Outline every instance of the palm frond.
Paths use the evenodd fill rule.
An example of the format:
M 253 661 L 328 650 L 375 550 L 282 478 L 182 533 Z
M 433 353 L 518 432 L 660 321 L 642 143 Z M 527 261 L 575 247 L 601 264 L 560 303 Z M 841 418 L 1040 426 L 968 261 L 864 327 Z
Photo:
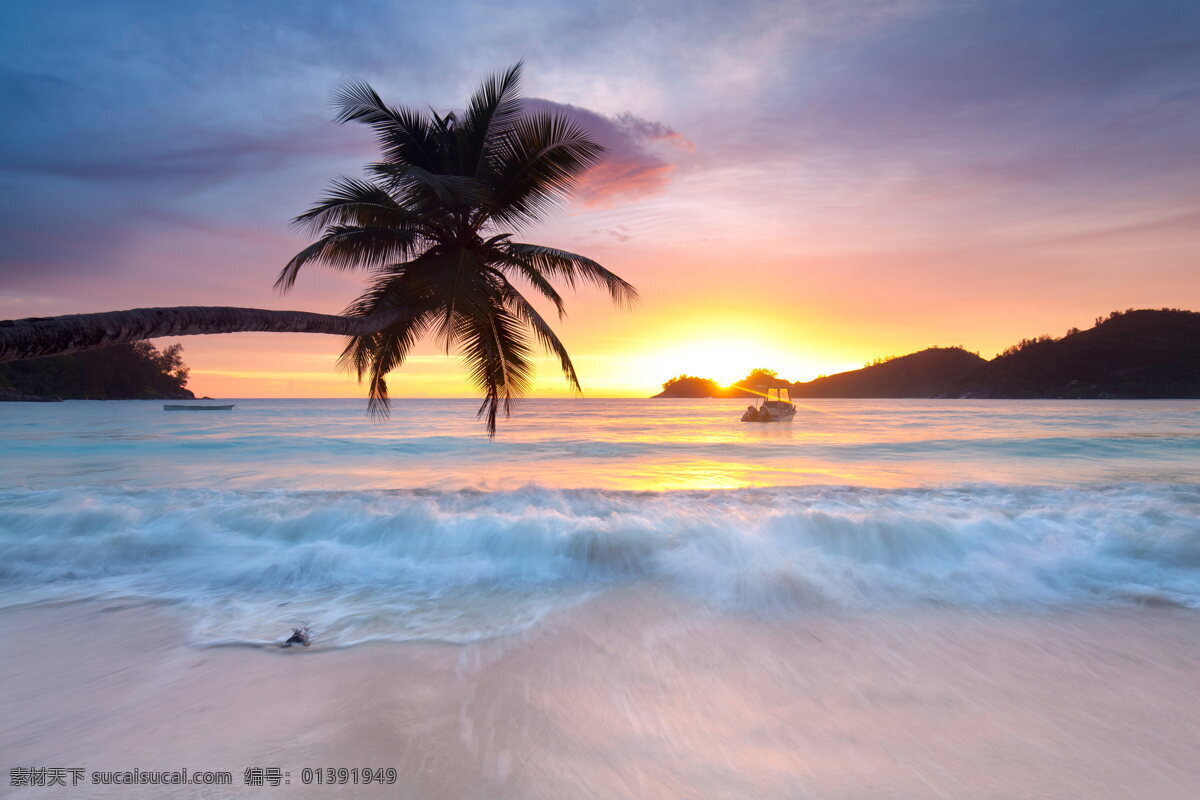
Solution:
M 520 320 L 500 304 L 482 313 L 455 315 L 455 339 L 469 379 L 485 396 L 477 414 L 485 419 L 489 436 L 494 438 L 498 413 L 502 408 L 506 416 L 510 413 L 513 400 L 529 390 L 533 374 L 532 351 Z
M 465 112 L 459 129 L 461 136 L 461 156 L 463 174 L 481 177 L 490 170 L 492 158 L 521 114 L 520 88 L 524 62 L 519 61 L 506 71 L 494 74 L 483 82 L 472 97 Z
M 582 281 L 608 291 L 614 302 L 627 308 L 637 303 L 639 296 L 636 288 L 592 259 L 560 249 L 526 243 L 508 242 L 503 247 L 514 260 L 527 265 L 530 270 L 540 272 L 548 276 L 560 278 L 571 287 Z
M 386 377 L 388 373 L 402 366 L 413 346 L 428 331 L 436 301 L 409 280 L 407 274 L 408 265 L 397 265 L 376 278 L 364 293 L 348 306 L 344 313 L 348 316 L 370 316 L 383 311 L 402 310 L 409 312 L 388 327 L 369 335 L 350 337 L 338 361 L 339 367 L 354 373 L 360 382 L 368 374 L 368 412 L 373 416 L 388 416 L 389 404 Z
M 448 174 L 436 174 L 420 167 L 404 164 L 377 163 L 368 166 L 368 171 L 387 184 L 390 190 L 409 206 L 427 215 L 438 211 L 455 213 L 465 216 L 486 198 L 486 187 L 473 177 Z
M 497 155 L 495 190 L 490 207 L 486 209 L 491 220 L 498 224 L 522 225 L 538 221 L 550 208 L 562 202 L 576 186 L 579 178 L 589 169 L 599 162 L 606 150 L 590 136 L 583 127 L 563 114 L 542 112 L 523 116 L 514 122 Z
M 575 369 L 566 348 L 551 327 L 540 314 L 517 289 L 505 281 L 505 304 L 516 316 L 528 325 L 545 348 L 559 358 L 562 371 L 568 382 L 576 392 L 582 393 L 582 389 Z
M 334 97 L 335 119 L 341 123 L 355 121 L 372 126 L 385 160 L 394 163 L 407 163 L 436 172 L 442 167 L 442 146 L 433 125 L 420 113 L 408 108 L 388 106 L 368 83 L 355 81 L 340 88 Z
M 514 256 L 503 250 L 497 250 L 492 260 L 494 267 L 506 281 L 513 272 L 528 283 L 547 299 L 554 304 L 560 320 L 566 317 L 565 303 L 561 295 L 541 270 L 526 261 Z
M 352 225 L 364 227 L 391 227 L 410 229 L 418 227 L 421 223 L 420 217 L 411 210 L 402 206 L 386 189 L 368 181 L 342 176 L 333 182 L 327 194 L 316 205 L 291 220 L 294 226 L 316 233 L 331 225 Z
M 368 392 L 368 413 L 375 417 L 386 417 L 391 413 L 386 376 L 403 365 L 410 351 L 423 333 L 428 321 L 428 314 L 420 314 L 392 325 L 368 337 L 358 337 L 348 344 L 339 360 L 353 361 L 360 381 L 367 370 L 359 366 L 365 363 L 369 369 Z
M 421 236 L 417 231 L 383 227 L 331 226 L 321 238 L 295 255 L 282 270 L 275 284 L 277 291 L 286 292 L 293 286 L 301 268 L 312 261 L 340 271 L 376 267 L 407 258 L 421 242 Z
M 485 314 L 494 304 L 495 293 L 490 275 L 475 249 L 457 244 L 451 244 L 428 254 L 410 268 L 410 279 L 419 282 L 423 290 L 440 299 L 437 322 L 434 327 L 434 335 L 442 341 L 445 352 L 449 353 L 457 340 L 458 315 L 463 314 L 470 316 Z

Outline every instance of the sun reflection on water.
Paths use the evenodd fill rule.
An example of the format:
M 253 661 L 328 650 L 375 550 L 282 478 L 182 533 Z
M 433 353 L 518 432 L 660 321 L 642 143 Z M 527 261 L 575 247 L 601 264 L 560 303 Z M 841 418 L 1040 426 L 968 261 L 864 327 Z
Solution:
M 472 400 L 400 400 L 386 423 L 369 421 L 360 402 L 348 401 L 240 400 L 232 413 L 199 417 L 165 414 L 151 402 L 67 403 L 60 408 L 22 408 L 11 411 L 12 429 L 22 433 L 0 440 L 0 480 L 14 486 L 41 487 L 78 484 L 256 489 L 375 490 L 420 488 L 498 490 L 527 486 L 663 491 L 825 484 L 895 487 L 971 482 L 1062 483 L 1089 480 L 1200 481 L 1200 402 L 1124 402 L 873 400 L 812 400 L 800 402 L 794 422 L 753 424 L 739 422 L 745 400 L 534 400 L 520 404 L 490 442 L 474 417 Z

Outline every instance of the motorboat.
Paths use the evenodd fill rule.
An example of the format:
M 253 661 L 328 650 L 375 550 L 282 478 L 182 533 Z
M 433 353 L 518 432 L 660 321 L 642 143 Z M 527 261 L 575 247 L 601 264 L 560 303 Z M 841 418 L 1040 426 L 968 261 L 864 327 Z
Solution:
M 796 413 L 796 406 L 791 402 L 790 386 L 781 380 L 776 384 L 763 388 L 754 404 L 749 405 L 740 420 L 744 422 L 780 422 L 791 421 Z

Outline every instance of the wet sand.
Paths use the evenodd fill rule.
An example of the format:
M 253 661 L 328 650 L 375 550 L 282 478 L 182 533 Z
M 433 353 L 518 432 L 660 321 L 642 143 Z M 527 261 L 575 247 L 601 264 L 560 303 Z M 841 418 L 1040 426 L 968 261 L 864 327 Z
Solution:
M 16 797 L 97 797 L 716 798 L 1196 798 L 1200 785 L 1200 613 L 1159 608 L 1030 614 L 932 611 L 869 615 L 791 614 L 766 617 L 710 612 L 649 589 L 622 589 L 556 615 L 525 634 L 475 645 L 379 644 L 336 650 L 313 648 L 190 647 L 185 625 L 167 607 L 86 603 L 0 612 L 0 766 L 82 767 L 88 770 L 229 770 L 234 787 L 84 786 L 63 789 L 9 788 L 7 772 L 0 794 Z M 329 767 L 396 767 L 400 781 L 393 787 L 304 786 L 302 768 Z M 290 774 L 290 785 L 276 789 L 241 785 L 247 766 L 280 767 Z

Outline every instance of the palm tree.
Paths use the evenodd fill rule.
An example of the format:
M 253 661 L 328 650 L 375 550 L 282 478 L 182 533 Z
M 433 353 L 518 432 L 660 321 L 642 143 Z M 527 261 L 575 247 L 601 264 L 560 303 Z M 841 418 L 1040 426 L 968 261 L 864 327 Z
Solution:
M 563 299 L 552 283 L 555 278 L 570 286 L 585 280 L 606 289 L 617 303 L 631 303 L 637 296 L 632 286 L 591 259 L 558 249 L 513 241 L 514 231 L 533 222 L 574 187 L 577 177 L 599 161 L 604 149 L 571 119 L 552 113 L 523 114 L 519 93 L 520 63 L 484 82 L 462 113 L 428 114 L 387 106 L 369 84 L 346 85 L 336 98 L 339 122 L 360 122 L 373 128 L 384 159 L 368 167 L 371 181 L 341 177 L 323 200 L 294 221 L 321 236 L 286 264 L 275 285 L 286 292 L 306 263 L 319 263 L 335 269 L 363 269 L 370 275 L 367 290 L 345 311 L 349 317 L 368 317 L 393 311 L 401 316 L 375 332 L 352 336 L 340 359 L 362 379 L 368 375 L 371 409 L 386 411 L 387 373 L 400 366 L 416 342 L 427 332 L 463 356 L 470 380 L 485 396 L 480 410 L 493 434 L 498 410 L 526 391 L 532 376 L 532 337 L 558 358 L 567 380 L 578 391 L 578 378 L 565 347 L 545 319 L 518 288 L 517 283 L 533 289 L 563 314 Z
M 283 292 L 291 288 L 302 268 L 311 263 L 339 270 L 363 270 L 369 285 L 341 316 L 255 309 L 195 307 L 148 309 L 0 322 L 0 361 L 68 353 L 119 342 L 162 336 L 243 331 L 304 331 L 350 336 L 339 362 L 369 384 L 369 409 L 374 413 L 388 412 L 387 373 L 401 366 L 417 342 L 426 335 L 436 336 L 446 350 L 461 354 L 470 379 L 484 397 L 479 413 L 494 436 L 497 414 L 528 389 L 533 373 L 533 347 L 538 343 L 556 356 L 570 385 L 578 392 L 580 383 L 567 351 L 551 327 L 519 287 L 536 292 L 563 316 L 564 304 L 555 282 L 571 287 L 584 282 L 606 289 L 617 304 L 629 305 L 638 298 L 634 287 L 591 259 L 555 248 L 515 241 L 513 237 L 570 194 L 580 176 L 599 161 L 605 151 L 575 121 L 554 112 L 525 113 L 519 93 L 521 63 L 484 81 L 463 111 L 442 115 L 389 106 L 365 83 L 348 84 L 336 96 L 337 121 L 364 123 L 373 129 L 383 158 L 367 168 L 369 179 L 339 178 L 320 202 L 293 221 L 319 237 L 286 264 L 275 285 Z

